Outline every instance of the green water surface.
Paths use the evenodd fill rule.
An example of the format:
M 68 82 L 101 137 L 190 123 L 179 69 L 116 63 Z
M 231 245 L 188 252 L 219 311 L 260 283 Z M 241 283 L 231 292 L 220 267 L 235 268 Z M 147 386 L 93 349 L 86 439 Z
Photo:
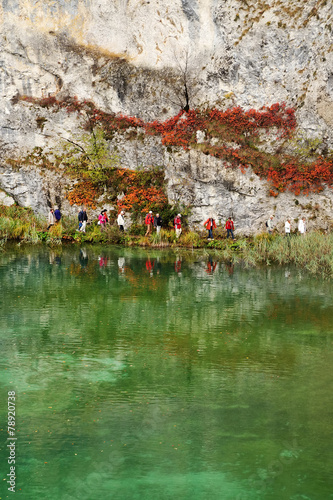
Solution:
M 0 473 L 0 499 L 10 498 L 64 500 L 208 499 L 235 500 L 333 500 L 332 338 L 333 328 L 332 284 L 315 279 L 294 268 L 247 269 L 221 263 L 214 255 L 100 247 L 38 248 L 14 248 L 0 253 Z M 7 391 L 15 391 L 16 419 L 15 438 L 16 493 L 8 491 Z

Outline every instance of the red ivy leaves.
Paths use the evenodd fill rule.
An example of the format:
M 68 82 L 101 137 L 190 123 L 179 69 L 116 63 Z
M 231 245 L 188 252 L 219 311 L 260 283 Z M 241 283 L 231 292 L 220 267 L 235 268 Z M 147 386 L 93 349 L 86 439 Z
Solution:
M 239 167 L 242 171 L 249 166 L 262 178 L 269 180 L 275 190 L 270 190 L 271 194 L 288 189 L 296 194 L 313 192 L 317 192 L 323 189 L 323 183 L 331 187 L 333 183 L 333 162 L 320 157 L 315 161 L 309 164 L 301 164 L 297 158 L 281 158 L 277 156 L 273 156 L 257 150 L 253 145 L 260 130 L 266 130 L 271 129 L 277 131 L 277 138 L 289 138 L 297 126 L 294 109 L 288 108 L 284 104 L 276 103 L 270 106 L 265 106 L 259 110 L 250 109 L 246 111 L 239 107 L 230 108 L 224 111 L 216 109 L 180 111 L 177 115 L 163 122 L 157 121 L 145 122 L 139 118 L 105 112 L 99 109 L 90 101 L 79 102 L 76 97 L 63 101 L 57 101 L 55 97 L 39 99 L 31 97 L 21 97 L 21 99 L 38 104 L 44 107 L 53 106 L 66 109 L 68 113 L 75 112 L 89 117 L 87 124 L 88 129 L 96 125 L 102 126 L 106 133 L 129 129 L 142 131 L 146 134 L 160 136 L 163 144 L 169 146 L 182 147 L 186 150 L 196 146 L 196 132 L 200 130 L 205 132 L 208 140 L 200 146 L 203 152 L 224 160 L 233 168 Z M 154 198 L 163 195 L 157 195 L 146 186 L 142 192 L 129 189 L 126 193 L 122 208 L 138 203 L 141 208 L 141 202 L 145 196 Z M 218 137 L 219 145 L 211 145 L 212 137 Z M 225 144 L 234 142 L 238 147 L 230 147 Z
M 92 183 L 88 180 L 78 182 L 67 194 L 67 197 L 71 205 L 75 204 L 78 205 L 85 205 L 94 209 L 96 208 L 96 198 L 98 197 L 98 193 Z

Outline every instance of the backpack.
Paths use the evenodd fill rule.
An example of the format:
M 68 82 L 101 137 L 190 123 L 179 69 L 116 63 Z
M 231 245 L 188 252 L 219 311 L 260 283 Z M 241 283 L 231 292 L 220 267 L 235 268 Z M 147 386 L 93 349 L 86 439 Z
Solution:
M 268 227 L 268 221 L 266 221 L 265 225 L 266 223 L 266 227 Z
M 59 209 L 58 209 L 54 211 L 54 215 L 56 220 L 59 221 L 60 221 L 61 217 L 61 213 Z

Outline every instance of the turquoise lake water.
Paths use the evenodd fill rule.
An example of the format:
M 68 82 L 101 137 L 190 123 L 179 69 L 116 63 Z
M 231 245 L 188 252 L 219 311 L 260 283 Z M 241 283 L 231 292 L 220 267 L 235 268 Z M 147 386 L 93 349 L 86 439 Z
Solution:
M 15 445 L 16 496 L 23 499 L 80 500 L 110 499 L 115 500 L 157 499 L 212 500 L 333 500 L 332 472 L 333 468 L 332 436 L 333 432 L 332 377 L 333 320 L 332 283 L 318 280 L 295 268 L 268 267 L 257 269 L 220 263 L 215 254 L 98 247 L 88 247 L 33 248 L 11 247 L 0 254 L 0 407 L 0 499 L 13 498 L 14 493 L 8 491 L 9 455 L 7 426 L 8 392 L 15 392 Z

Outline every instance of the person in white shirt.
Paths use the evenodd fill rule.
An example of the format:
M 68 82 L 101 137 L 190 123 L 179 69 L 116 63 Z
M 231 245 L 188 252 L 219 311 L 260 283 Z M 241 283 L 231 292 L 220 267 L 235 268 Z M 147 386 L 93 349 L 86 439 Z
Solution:
M 120 231 L 124 231 L 124 211 L 121 211 L 118 216 L 117 219 L 117 223 L 119 227 Z
M 290 236 L 290 230 L 291 228 L 290 219 L 287 219 L 286 223 L 285 221 L 285 232 L 286 236 Z
M 52 225 L 53 226 L 55 223 L 55 219 L 54 212 L 53 208 L 50 208 L 50 211 L 48 215 L 48 224 L 49 224 L 47 228 L 48 231 Z
M 298 225 L 298 230 L 301 235 L 305 235 L 306 229 L 305 223 L 305 219 L 303 216 L 303 218 L 299 220 Z

